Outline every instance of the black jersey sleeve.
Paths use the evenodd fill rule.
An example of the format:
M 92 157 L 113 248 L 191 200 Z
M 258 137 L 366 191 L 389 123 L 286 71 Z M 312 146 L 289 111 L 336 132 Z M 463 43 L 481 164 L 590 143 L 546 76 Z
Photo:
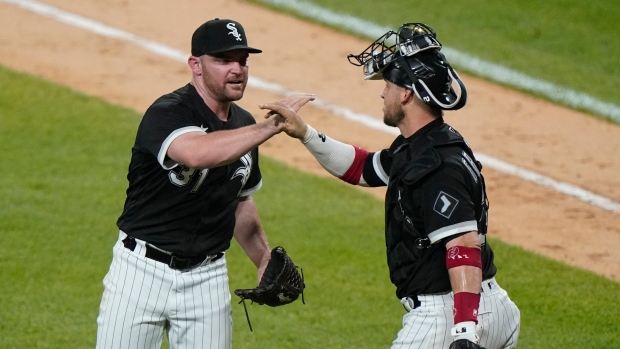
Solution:
M 374 187 L 387 186 L 389 179 L 388 170 L 391 164 L 391 158 L 387 150 L 383 150 L 378 152 L 370 153 L 365 161 L 362 174 L 365 181 L 369 187 Z
M 192 132 L 205 132 L 205 129 L 201 128 L 192 117 L 191 111 L 186 110 L 182 107 L 154 103 L 146 112 L 139 127 L 136 142 L 136 146 L 139 151 L 149 153 L 155 156 L 164 169 L 172 169 L 178 164 L 167 157 L 167 152 L 168 148 L 174 139 L 185 133 Z
M 465 232 L 478 230 L 477 226 L 475 205 L 471 193 L 470 185 L 462 167 L 444 161 L 441 167 L 425 180 L 421 189 L 422 193 L 422 200 L 420 204 L 425 218 L 425 229 L 432 244 L 447 237 Z

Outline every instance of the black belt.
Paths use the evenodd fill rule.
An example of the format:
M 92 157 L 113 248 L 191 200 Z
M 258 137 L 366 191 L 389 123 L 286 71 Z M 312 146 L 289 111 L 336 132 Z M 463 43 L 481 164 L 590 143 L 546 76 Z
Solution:
M 414 304 L 413 310 L 414 309 L 415 309 L 421 306 L 421 303 L 417 295 L 413 295 L 415 296 L 408 297 L 411 298 L 413 300 Z
M 145 257 L 163 263 L 176 270 L 185 270 L 197 266 L 209 258 L 211 258 L 209 262 L 213 262 L 221 258 L 225 254 L 221 251 L 215 255 L 186 256 L 178 254 L 169 254 L 159 250 L 145 243 L 146 249 Z M 134 237 L 128 236 L 123 240 L 124 247 L 134 252 L 134 250 L 137 244 Z

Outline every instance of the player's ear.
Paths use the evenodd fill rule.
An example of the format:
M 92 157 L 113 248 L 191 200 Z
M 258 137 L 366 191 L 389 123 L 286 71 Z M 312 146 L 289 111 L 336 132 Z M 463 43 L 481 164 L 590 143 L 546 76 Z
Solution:
M 190 56 L 188 59 L 188 64 L 190 68 L 195 75 L 201 75 L 202 73 L 201 65 L 202 65 L 200 58 L 196 56 Z
M 412 90 L 405 88 L 404 87 L 403 92 L 401 95 L 401 104 L 404 105 L 410 102 L 415 96 Z

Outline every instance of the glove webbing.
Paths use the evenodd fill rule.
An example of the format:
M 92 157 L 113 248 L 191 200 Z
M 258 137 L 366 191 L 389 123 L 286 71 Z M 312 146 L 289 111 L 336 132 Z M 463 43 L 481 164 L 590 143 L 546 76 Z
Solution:
M 241 298 L 240 302 L 237 304 L 243 303 L 245 313 L 246 317 L 249 327 L 250 331 L 253 332 L 253 328 L 250 320 L 249 315 L 245 301 L 245 298 Z M 300 271 L 301 275 L 302 285 L 304 284 L 304 277 L 303 270 L 302 268 L 298 268 Z M 302 304 L 305 304 L 304 289 L 305 288 L 302 288 L 301 295 L 302 300 Z M 253 300 L 251 304 L 255 303 L 253 302 Z

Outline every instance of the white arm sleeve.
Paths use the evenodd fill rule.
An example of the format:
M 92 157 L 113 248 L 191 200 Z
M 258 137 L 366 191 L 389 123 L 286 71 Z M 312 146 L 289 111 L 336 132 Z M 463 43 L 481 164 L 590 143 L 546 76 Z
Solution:
M 306 134 L 301 141 L 326 171 L 337 177 L 342 177 L 351 166 L 355 157 L 355 150 L 353 146 L 332 139 L 324 135 L 319 133 L 309 125 L 307 125 L 308 128 Z

